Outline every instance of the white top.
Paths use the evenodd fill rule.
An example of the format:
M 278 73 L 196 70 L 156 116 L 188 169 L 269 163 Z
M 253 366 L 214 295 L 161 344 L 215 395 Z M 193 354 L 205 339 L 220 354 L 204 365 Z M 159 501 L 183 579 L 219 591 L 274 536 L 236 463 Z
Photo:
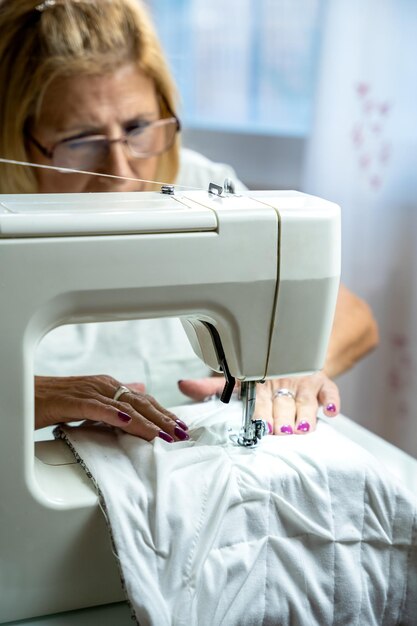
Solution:
M 102 374 L 112 375 L 122 383 L 141 382 L 146 385 L 146 391 L 154 396 L 162 405 L 170 406 L 188 401 L 178 389 L 177 381 L 181 379 L 202 377 L 209 375 L 209 369 L 195 356 L 179 320 L 169 318 L 164 319 L 118 322 L 112 322 L 62 326 L 52 331 L 42 340 L 37 349 L 35 361 L 35 371 L 37 375 L 60 376 Z M 207 189 L 210 181 L 223 186 L 225 178 L 233 179 L 238 190 L 244 188 L 233 169 L 227 165 L 213 162 L 193 151 L 182 148 L 180 169 L 177 181 L 178 185 Z

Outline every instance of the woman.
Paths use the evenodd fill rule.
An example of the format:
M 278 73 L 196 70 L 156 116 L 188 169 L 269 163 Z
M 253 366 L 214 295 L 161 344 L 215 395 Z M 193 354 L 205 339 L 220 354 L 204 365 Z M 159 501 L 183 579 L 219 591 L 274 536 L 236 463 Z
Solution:
M 2 164 L 0 172 L 1 193 L 118 191 L 151 190 L 155 180 L 199 187 L 234 176 L 228 167 L 211 163 L 202 157 L 179 148 L 179 123 L 175 115 L 174 86 L 152 25 L 144 8 L 134 0 L 47 0 L 39 4 L 34 0 L 3 0 L 0 4 L 0 80 L 3 90 L 0 106 L 0 156 L 33 163 L 97 172 L 99 177 Z M 156 370 L 162 378 L 150 387 L 160 402 L 165 402 L 164 387 L 170 379 L 207 376 L 185 341 L 175 320 L 63 327 L 48 335 L 37 356 L 37 372 L 50 375 L 35 378 L 35 419 L 37 428 L 69 420 L 89 419 L 106 422 L 147 440 L 159 436 L 169 442 L 188 438 L 187 427 L 136 383 L 126 390 L 119 381 L 148 381 Z M 269 419 L 275 434 L 305 433 L 315 428 L 317 407 L 323 405 L 326 415 L 337 415 L 340 404 L 337 388 L 328 377 L 340 374 L 376 344 L 377 331 L 368 306 L 342 287 L 325 370 L 310 377 L 274 380 L 259 386 L 255 416 Z M 219 390 L 223 384 L 220 378 L 196 380 L 181 380 L 178 387 L 194 399 L 201 399 Z M 90 375 L 98 369 L 111 372 L 113 376 Z

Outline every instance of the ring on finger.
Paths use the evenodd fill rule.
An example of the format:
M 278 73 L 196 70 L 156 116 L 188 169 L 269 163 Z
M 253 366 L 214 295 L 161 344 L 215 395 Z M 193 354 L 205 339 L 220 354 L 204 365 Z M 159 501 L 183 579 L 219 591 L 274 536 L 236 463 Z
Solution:
M 113 398 L 114 401 L 118 401 L 121 396 L 126 393 L 130 393 L 131 391 L 130 389 L 125 386 L 121 385 L 116 389 Z
M 272 398 L 273 400 L 280 397 L 288 397 L 294 400 L 295 400 L 295 394 L 290 389 L 286 388 L 279 388 L 273 392 Z

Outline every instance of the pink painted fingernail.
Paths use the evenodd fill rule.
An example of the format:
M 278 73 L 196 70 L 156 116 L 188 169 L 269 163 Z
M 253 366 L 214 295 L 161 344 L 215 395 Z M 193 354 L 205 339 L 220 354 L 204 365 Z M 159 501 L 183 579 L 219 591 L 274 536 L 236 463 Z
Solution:
M 174 441 L 173 437 L 164 431 L 160 430 L 158 434 L 159 437 L 165 441 L 169 443 L 171 443 Z
M 188 440 L 190 438 L 188 433 L 183 430 L 177 426 L 174 428 L 174 432 L 177 438 L 184 441 L 184 440 Z
M 284 434 L 293 434 L 293 430 L 291 426 L 289 425 L 282 425 L 280 428 L 280 432 Z
M 267 422 L 268 434 L 272 434 L 273 432 L 273 427 L 271 423 Z
M 184 430 L 188 430 L 188 426 L 180 419 L 177 419 L 175 420 L 179 427 Z
M 336 412 L 336 405 L 333 403 L 328 403 L 330 404 L 326 405 L 326 411 L 331 412 Z
M 308 421 L 304 420 L 303 420 L 298 424 L 297 429 L 299 431 L 304 432 L 308 432 L 310 429 L 310 424 Z
M 126 413 L 119 411 L 118 414 L 119 419 L 124 423 L 129 423 L 132 421 L 132 417 Z

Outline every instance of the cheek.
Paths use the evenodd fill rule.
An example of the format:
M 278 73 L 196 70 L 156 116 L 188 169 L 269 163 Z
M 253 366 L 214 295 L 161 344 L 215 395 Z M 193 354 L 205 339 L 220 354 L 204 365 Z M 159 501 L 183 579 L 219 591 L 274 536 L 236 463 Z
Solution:
M 133 181 L 119 181 L 93 176 L 73 174 L 61 174 L 58 172 L 43 170 L 37 170 L 38 190 L 41 193 L 71 193 L 94 192 L 117 191 L 141 191 L 155 190 L 155 186 L 150 183 L 136 183 Z M 130 162 L 131 176 L 139 179 L 150 180 L 154 180 L 157 174 L 158 162 L 158 157 L 154 157 L 149 159 L 135 159 Z
M 82 192 L 86 190 L 90 177 L 84 175 L 72 174 L 63 174 L 55 171 L 43 169 L 35 169 L 35 174 L 38 185 L 38 193 L 57 193 Z M 38 154 L 30 143 L 27 148 L 29 160 L 34 163 L 44 164 L 48 165 L 50 164 L 43 156 Z
M 155 157 L 147 159 L 136 159 L 131 162 L 131 168 L 134 173 L 134 176 L 141 179 L 150 180 L 155 180 L 157 172 L 158 161 L 158 157 Z M 149 189 L 149 183 L 145 185 L 145 189 Z

